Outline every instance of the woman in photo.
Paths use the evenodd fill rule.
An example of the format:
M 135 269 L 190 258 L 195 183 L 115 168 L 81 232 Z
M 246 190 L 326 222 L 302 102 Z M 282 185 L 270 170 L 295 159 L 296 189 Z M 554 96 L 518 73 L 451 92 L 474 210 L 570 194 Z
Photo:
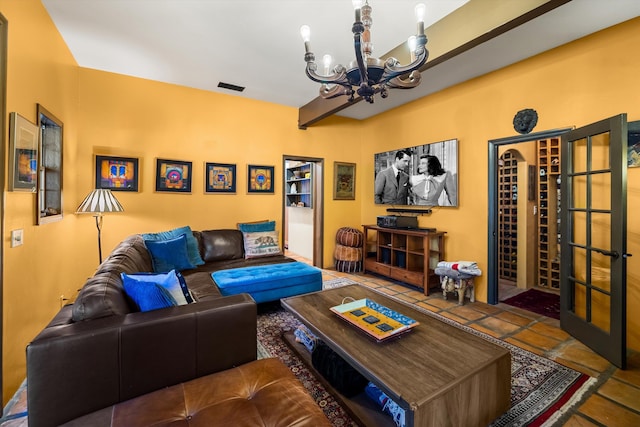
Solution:
M 444 170 L 438 158 L 432 155 L 422 155 L 419 160 L 418 169 L 419 175 L 415 175 L 411 177 L 411 188 L 413 196 L 413 203 L 416 205 L 431 206 L 457 206 L 457 197 L 454 176 L 449 172 Z M 445 195 L 444 199 L 440 204 L 439 199 L 444 190 Z

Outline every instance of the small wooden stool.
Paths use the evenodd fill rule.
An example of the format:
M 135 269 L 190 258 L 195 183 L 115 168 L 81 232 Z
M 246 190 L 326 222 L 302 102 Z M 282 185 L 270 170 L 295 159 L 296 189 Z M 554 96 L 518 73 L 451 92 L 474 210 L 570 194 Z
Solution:
M 457 293 L 458 297 L 458 304 L 463 306 L 465 295 L 467 293 L 471 303 L 475 301 L 473 276 L 467 277 L 463 277 L 455 279 L 444 275 L 440 277 L 444 300 L 447 299 L 447 293 Z

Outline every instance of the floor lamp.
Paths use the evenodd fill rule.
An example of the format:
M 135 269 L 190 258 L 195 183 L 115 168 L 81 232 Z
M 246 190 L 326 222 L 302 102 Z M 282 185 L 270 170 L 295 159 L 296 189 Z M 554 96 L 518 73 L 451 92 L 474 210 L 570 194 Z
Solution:
M 125 210 L 109 189 L 94 189 L 87 195 L 76 211 L 77 214 L 86 213 L 93 213 L 96 221 L 96 227 L 98 231 L 98 248 L 100 265 L 102 262 L 101 239 L 101 234 L 103 214 L 109 212 L 122 212 Z

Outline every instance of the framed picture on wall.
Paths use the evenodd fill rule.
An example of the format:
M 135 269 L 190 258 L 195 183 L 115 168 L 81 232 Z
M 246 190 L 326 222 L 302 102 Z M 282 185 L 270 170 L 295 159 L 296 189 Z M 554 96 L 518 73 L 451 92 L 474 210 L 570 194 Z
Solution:
M 192 168 L 192 162 L 175 160 L 161 159 L 157 159 L 156 166 L 156 192 L 170 192 L 191 193 Z
M 236 164 L 208 163 L 205 163 L 205 193 L 236 193 Z
M 399 149 L 374 154 L 374 203 L 401 206 L 409 205 L 426 206 L 458 206 L 458 139 L 452 139 Z M 395 169 L 402 171 L 396 175 Z
M 63 206 L 62 201 L 64 173 L 63 175 L 64 123 L 50 111 L 40 104 L 37 104 L 37 120 L 39 141 L 38 166 L 38 184 L 36 202 L 36 217 L 38 226 L 63 220 Z
M 354 163 L 334 162 L 333 198 L 335 200 L 355 200 L 355 178 L 356 164 Z
M 139 168 L 139 160 L 135 158 L 95 155 L 95 173 L 96 171 L 95 186 L 96 189 L 109 189 L 113 191 L 127 191 L 138 192 Z
M 630 123 L 628 131 L 628 167 L 640 167 L 640 126 L 636 126 Z
M 10 168 L 9 187 L 9 191 L 17 191 L 36 192 L 37 188 L 38 160 L 38 126 L 17 113 L 13 112 L 10 115 L 10 154 L 9 164 Z
M 270 166 L 248 165 L 248 193 L 274 193 L 274 166 Z

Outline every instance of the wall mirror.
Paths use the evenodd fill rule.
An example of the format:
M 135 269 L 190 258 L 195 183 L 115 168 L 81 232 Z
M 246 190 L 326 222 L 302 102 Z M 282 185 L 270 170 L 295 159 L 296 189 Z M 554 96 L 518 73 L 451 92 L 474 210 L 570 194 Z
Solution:
M 63 123 L 38 103 L 37 108 L 38 123 L 40 134 L 40 164 L 38 177 L 37 224 L 43 224 L 61 220 L 63 212 L 62 207 L 63 149 Z

